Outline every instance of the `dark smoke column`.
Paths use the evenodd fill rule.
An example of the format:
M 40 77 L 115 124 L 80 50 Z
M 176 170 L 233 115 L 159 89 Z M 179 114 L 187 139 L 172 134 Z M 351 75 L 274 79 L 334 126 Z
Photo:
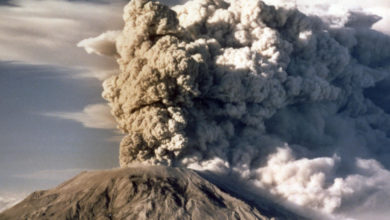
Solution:
M 184 130 L 187 125 L 182 107 L 191 106 L 191 100 L 199 94 L 194 82 L 199 70 L 199 63 L 196 57 L 192 57 L 183 47 L 184 43 L 183 36 L 176 17 L 176 13 L 160 3 L 144 0 L 133 0 L 124 8 L 124 16 L 125 26 L 121 35 L 117 41 L 117 49 L 120 56 L 118 63 L 120 67 L 120 74 L 105 80 L 103 97 L 109 102 L 120 129 L 128 135 L 122 141 L 120 147 L 120 166 L 124 167 L 133 162 L 146 162 L 156 164 L 171 164 L 173 158 L 186 146 L 187 140 Z
M 250 1 L 250 4 L 235 0 L 231 1 L 197 0 L 171 9 L 157 2 L 141 0 L 132 0 L 124 9 L 125 28 L 116 43 L 119 59 L 120 73 L 105 81 L 103 97 L 108 100 L 119 126 L 127 135 L 121 142 L 120 153 L 120 163 L 123 168 L 135 162 L 159 164 L 208 167 L 203 162 L 214 164 L 213 167 L 235 166 L 248 168 L 247 163 L 256 164 L 268 153 L 274 150 L 272 146 L 283 144 L 279 139 L 268 136 L 265 121 L 270 118 L 280 109 L 292 104 L 303 102 L 334 101 L 340 98 L 340 87 L 331 84 L 335 76 L 327 73 L 338 74 L 347 66 L 350 57 L 347 50 L 328 35 L 316 35 L 317 29 L 309 30 L 320 25 L 296 10 L 275 9 L 259 0 Z M 299 59 L 299 52 L 313 60 Z M 327 46 L 322 49 L 315 45 L 316 41 Z

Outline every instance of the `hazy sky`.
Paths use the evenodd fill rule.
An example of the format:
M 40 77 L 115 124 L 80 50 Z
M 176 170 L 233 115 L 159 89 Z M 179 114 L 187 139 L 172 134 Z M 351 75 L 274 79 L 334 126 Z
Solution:
M 95 36 L 107 30 L 120 29 L 122 25 L 122 9 L 126 2 L 121 0 L 108 1 L 102 0 L 52 0 L 34 1 L 0 0 L 0 91 L 2 95 L 0 103 L 0 208 L 28 193 L 40 189 L 52 187 L 84 170 L 118 167 L 118 146 L 121 135 L 116 131 L 109 109 L 100 95 L 102 91 L 101 80 L 117 66 L 113 59 L 87 54 L 83 49 L 76 46 L 82 39 Z
M 122 25 L 121 16 L 123 5 L 127 2 L 122 0 L 44 0 L 40 1 L 0 0 L 0 95 L 0 175 L 0 207 L 8 202 L 4 197 L 11 198 L 39 189 L 52 187 L 82 170 L 111 168 L 118 166 L 118 145 L 120 138 L 114 127 L 113 120 L 109 114 L 105 102 L 101 97 L 101 80 L 117 68 L 113 59 L 87 54 L 83 49 L 76 46 L 78 42 L 86 38 L 96 36 L 105 31 L 120 29 Z M 385 16 L 390 12 L 390 1 L 353 1 L 336 1 L 348 8 L 366 8 L 370 11 Z M 385 17 L 382 22 L 377 25 L 378 29 L 385 32 L 389 19 Z M 162 3 L 173 4 L 180 2 L 166 0 Z
M 87 37 L 95 35 L 109 28 L 121 28 L 121 9 L 124 2 L 105 4 L 100 1 L 24 1 L 0 1 L 0 89 L 2 96 L 0 100 L 0 207 L 29 192 L 54 186 L 82 170 L 111 168 L 118 166 L 118 134 L 114 132 L 113 125 L 104 123 L 104 117 L 110 117 L 101 97 L 101 82 L 97 77 L 101 71 L 112 68 L 114 64 L 112 60 L 87 55 L 82 48 L 76 48 L 77 42 Z M 89 119 L 82 110 L 89 105 L 96 106 L 91 110 L 99 112 L 101 108 L 104 113 L 95 115 L 99 118 Z M 87 125 L 98 128 L 86 128 L 83 124 L 73 120 L 65 120 L 61 118 L 69 118 L 83 121 L 87 120 Z M 99 122 L 102 115 L 103 123 Z

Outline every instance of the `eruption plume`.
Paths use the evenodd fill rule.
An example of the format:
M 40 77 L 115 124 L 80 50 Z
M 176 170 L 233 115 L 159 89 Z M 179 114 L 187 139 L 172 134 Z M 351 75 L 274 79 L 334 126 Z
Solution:
M 332 23 L 336 19 L 308 16 L 293 8 L 269 6 L 259 0 L 246 1 L 234 0 L 195 0 L 170 8 L 159 3 L 146 0 L 132 0 L 124 9 L 124 29 L 115 40 L 120 72 L 105 81 L 103 96 L 108 101 L 119 127 L 126 135 L 120 145 L 120 166 L 125 167 L 135 163 L 173 165 L 224 173 L 235 172 L 258 188 L 268 190 L 273 195 L 296 204 L 329 213 L 350 210 L 357 206 L 366 207 L 363 201 L 355 198 L 370 198 L 378 203 L 384 199 L 377 196 L 379 192 L 390 196 L 390 174 L 386 167 L 390 166 L 385 158 L 390 155 L 390 125 L 389 108 L 374 94 L 379 84 L 383 90 L 390 70 L 390 37 L 369 28 L 378 20 L 377 16 L 360 13 L 350 13 L 348 20 L 337 26 Z

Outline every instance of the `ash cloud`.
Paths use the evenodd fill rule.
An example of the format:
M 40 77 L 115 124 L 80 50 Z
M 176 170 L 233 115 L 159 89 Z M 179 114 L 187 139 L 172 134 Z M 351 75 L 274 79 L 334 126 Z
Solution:
M 380 215 L 382 208 L 370 206 L 366 201 L 373 201 L 377 204 L 390 204 L 387 198 L 379 195 L 390 195 L 388 167 L 390 118 L 373 95 L 377 84 L 385 82 L 390 70 L 390 37 L 370 28 L 379 18 L 371 14 L 351 12 L 345 17 L 305 15 L 293 7 L 271 6 L 257 0 L 247 2 L 231 0 L 196 0 L 171 8 L 158 3 L 145 0 L 133 0 L 124 9 L 125 28 L 115 41 L 120 72 L 105 81 L 103 96 L 108 101 L 120 129 L 127 135 L 120 144 L 120 166 L 125 167 L 137 163 L 173 165 L 228 174 L 232 172 L 238 173 L 244 181 L 250 182 L 260 190 L 268 190 L 277 199 L 325 213 L 356 218 L 356 207 Z

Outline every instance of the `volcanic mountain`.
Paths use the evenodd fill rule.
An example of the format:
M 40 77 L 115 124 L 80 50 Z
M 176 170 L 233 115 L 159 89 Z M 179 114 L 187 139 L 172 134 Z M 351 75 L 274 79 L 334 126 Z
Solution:
M 208 181 L 195 172 L 189 169 L 160 166 L 138 166 L 127 168 L 121 168 L 110 170 L 93 171 L 83 172 L 53 189 L 34 192 L 23 201 L 0 214 L 0 220 L 17 219 L 126 219 L 197 219 L 201 220 L 212 219 L 303 219 L 276 205 L 273 207 L 269 206 L 259 207 L 255 204 L 250 204 L 234 197 L 228 187 L 221 188 Z

